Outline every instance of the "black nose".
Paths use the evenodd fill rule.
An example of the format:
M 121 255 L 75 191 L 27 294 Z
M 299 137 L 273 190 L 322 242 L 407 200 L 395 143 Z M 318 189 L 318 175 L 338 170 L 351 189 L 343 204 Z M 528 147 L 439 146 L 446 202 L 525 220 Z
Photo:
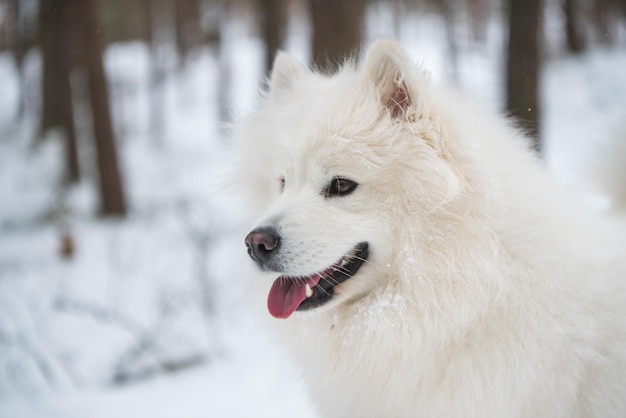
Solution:
M 247 235 L 245 239 L 245 244 L 251 258 L 262 268 L 267 269 L 271 263 L 273 255 L 276 253 L 280 245 L 280 238 L 278 233 L 274 228 L 268 227 L 262 227 L 254 230 Z

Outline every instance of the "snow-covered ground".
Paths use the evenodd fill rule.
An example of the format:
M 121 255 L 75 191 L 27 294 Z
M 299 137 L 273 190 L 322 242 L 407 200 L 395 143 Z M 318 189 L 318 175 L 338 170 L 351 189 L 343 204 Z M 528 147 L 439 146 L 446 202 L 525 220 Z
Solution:
M 81 143 L 81 160 L 87 179 L 64 195 L 58 187 L 61 148 L 55 138 L 33 148 L 35 122 L 32 113 L 18 123 L 12 121 L 17 99 L 17 78 L 9 55 L 0 53 L 0 417 L 83 417 L 315 417 L 302 385 L 287 357 L 262 329 L 260 320 L 246 298 L 245 256 L 242 241 L 245 225 L 238 225 L 236 200 L 215 192 L 215 181 L 227 166 L 229 141 L 218 121 L 219 58 L 208 49 L 197 52 L 182 72 L 174 73 L 156 93 L 147 82 L 148 57 L 145 45 L 128 44 L 108 48 L 106 62 L 113 93 L 113 108 L 120 139 L 120 154 L 131 212 L 124 220 L 98 220 L 93 214 L 97 207 L 91 147 Z M 543 107 L 547 165 L 564 185 L 582 198 L 594 190 L 587 179 L 596 146 L 626 129 L 626 51 L 622 50 L 593 50 L 580 57 L 551 56 L 544 69 Z M 438 18 L 424 18 L 417 24 L 404 24 L 394 33 L 387 33 L 388 10 L 377 10 L 379 21 L 370 19 L 370 37 L 398 37 L 416 60 L 432 71 L 434 80 L 445 83 L 453 76 L 462 90 L 497 109 L 500 105 L 502 30 L 496 23 L 489 27 L 487 45 L 461 44 L 457 75 L 448 74 L 445 35 Z M 224 40 L 232 52 L 230 78 L 232 106 L 243 114 L 254 105 L 260 78 L 260 41 L 235 28 Z M 158 141 L 150 132 L 150 94 L 161 94 L 164 118 Z M 291 33 L 288 49 L 303 61 L 307 55 L 305 31 Z M 67 230 L 74 239 L 76 251 L 72 260 L 59 258 L 60 235 Z M 28 85 L 37 86 L 38 57 L 33 54 L 27 60 Z M 161 373 L 168 364 L 176 364 L 180 371 Z M 120 380 L 144 377 L 121 385 Z

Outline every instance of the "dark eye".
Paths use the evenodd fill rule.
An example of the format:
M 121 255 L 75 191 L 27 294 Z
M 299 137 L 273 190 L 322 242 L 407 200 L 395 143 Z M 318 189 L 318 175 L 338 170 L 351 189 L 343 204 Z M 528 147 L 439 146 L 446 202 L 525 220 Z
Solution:
M 338 177 L 334 177 L 330 182 L 328 186 L 325 191 L 325 197 L 336 197 L 345 196 L 353 192 L 356 188 L 358 184 L 351 180 Z
M 280 192 L 282 193 L 284 191 L 285 185 L 285 179 L 286 178 L 282 177 L 278 180 L 280 181 Z

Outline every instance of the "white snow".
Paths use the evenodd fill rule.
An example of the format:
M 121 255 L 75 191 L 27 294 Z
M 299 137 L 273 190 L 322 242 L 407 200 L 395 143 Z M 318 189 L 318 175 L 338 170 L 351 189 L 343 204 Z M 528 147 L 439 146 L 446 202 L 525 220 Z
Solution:
M 107 50 L 106 65 L 112 88 L 112 102 L 127 193 L 131 210 L 124 220 L 101 220 L 94 216 L 97 206 L 93 151 L 82 143 L 81 158 L 86 178 L 64 196 L 59 187 L 61 146 L 57 137 L 33 147 L 36 122 L 32 111 L 20 122 L 13 121 L 18 98 L 18 80 L 9 54 L 0 52 L 0 416 L 9 418 L 182 417 L 315 417 L 298 375 L 285 352 L 270 339 L 245 294 L 248 284 L 246 260 L 242 242 L 246 225 L 238 225 L 236 201 L 215 193 L 216 179 L 229 162 L 228 139 L 219 119 L 218 89 L 228 87 L 234 112 L 244 113 L 253 108 L 260 83 L 262 50 L 260 41 L 235 24 L 226 33 L 224 41 L 230 56 L 220 58 L 207 48 L 195 53 L 183 71 L 169 75 L 165 83 L 156 90 L 148 84 L 149 54 L 144 44 L 115 45 Z M 579 57 L 554 56 L 548 60 L 544 71 L 543 112 L 548 166 L 573 193 L 586 197 L 593 188 L 588 180 L 594 146 L 623 129 L 626 112 L 626 50 L 597 48 Z M 389 32 L 390 11 L 383 8 L 370 12 L 368 38 L 395 37 L 440 81 L 449 81 L 447 52 L 441 18 L 408 14 L 394 34 Z M 494 108 L 500 108 L 502 29 L 496 20 L 489 27 L 486 45 L 461 44 L 457 83 L 465 91 Z M 114 384 L 114 370 L 155 370 L 164 360 L 196 359 L 201 365 L 125 384 Z M 287 49 L 304 62 L 308 54 L 306 43 L 309 28 L 293 24 Z M 159 94 L 163 108 L 158 141 L 150 131 L 150 94 Z M 70 230 L 77 251 L 70 261 L 59 258 L 60 234 Z M 37 85 L 38 58 L 31 55 L 27 61 L 27 76 L 31 85 Z M 232 64 L 227 86 L 219 79 L 220 65 Z M 142 338 L 149 338 L 146 352 L 133 352 Z M 202 313 L 212 305 L 210 320 Z

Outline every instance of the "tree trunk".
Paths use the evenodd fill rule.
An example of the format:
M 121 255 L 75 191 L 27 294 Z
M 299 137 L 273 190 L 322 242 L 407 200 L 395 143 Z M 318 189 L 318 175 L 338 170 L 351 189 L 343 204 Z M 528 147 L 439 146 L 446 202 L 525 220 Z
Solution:
M 62 66 L 61 59 L 63 56 L 63 45 L 62 26 L 63 10 L 59 5 L 59 1 L 50 0 L 40 2 L 39 9 L 39 38 L 41 47 L 42 63 L 42 95 L 40 129 L 41 137 L 49 129 L 62 125 L 62 118 L 60 108 L 57 103 L 57 100 L 62 97 L 59 76 L 63 72 L 59 70 Z
M 68 0 L 49 0 L 41 3 L 39 19 L 41 41 L 42 45 L 43 65 L 42 89 L 43 93 L 42 106 L 42 117 L 40 129 L 40 136 L 44 136 L 49 129 L 59 128 L 63 133 L 65 144 L 65 181 L 69 183 L 79 181 L 80 177 L 77 146 L 77 140 L 74 122 L 70 76 L 72 67 L 72 20 L 70 15 L 71 11 Z
M 366 5 L 366 0 L 345 0 L 341 1 L 327 0 L 309 0 L 313 26 L 312 57 L 313 62 L 319 69 L 327 71 L 332 70 L 342 63 L 348 57 L 357 52 L 360 48 L 363 36 Z
M 14 59 L 19 79 L 18 85 L 19 87 L 19 99 L 18 106 L 16 110 L 16 119 L 20 119 L 23 115 L 25 110 L 25 89 L 24 60 L 27 50 L 27 44 L 24 33 L 23 23 L 21 17 L 21 4 L 19 0 L 7 0 L 5 7 L 5 15 L 4 17 L 6 30 L 5 33 L 5 41 Z
M 533 139 L 535 148 L 539 153 L 541 149 L 540 136 L 540 124 L 539 81 L 541 56 L 540 51 L 540 37 L 542 33 L 541 26 L 542 13 L 540 0 L 511 0 L 509 6 L 509 37 L 506 70 L 506 85 L 507 109 L 508 113 L 519 120 L 522 126 Z
M 82 42 L 82 57 L 87 77 L 94 129 L 94 136 L 96 144 L 101 202 L 101 214 L 106 215 L 124 215 L 126 211 L 126 205 L 118 163 L 115 137 L 113 130 L 109 105 L 109 92 L 102 61 L 103 51 L 103 36 L 102 27 L 99 21 L 96 8 L 96 0 L 71 0 L 77 14 L 82 19 L 77 23 L 81 25 L 80 38 Z
M 166 13 L 164 9 L 164 2 L 159 0 L 142 0 L 145 23 L 145 34 L 149 47 L 149 54 L 150 64 L 148 69 L 149 91 L 149 122 L 150 136 L 155 146 L 162 146 L 165 128 L 165 120 L 164 105 L 165 101 L 164 92 L 165 70 L 161 52 L 160 38 L 159 33 L 159 25 L 163 25 L 163 18 Z
M 485 43 L 487 38 L 487 29 L 489 21 L 490 11 L 490 7 L 489 0 L 467 0 L 467 6 L 471 27 L 473 40 L 481 43 Z
M 214 6 L 219 9 L 215 15 L 220 17 L 219 21 L 215 21 L 216 40 L 215 45 L 217 57 L 218 71 L 218 81 L 216 98 L 217 100 L 216 106 L 219 125 L 223 136 L 227 136 L 230 132 L 225 128 L 232 123 L 233 81 L 233 65 L 231 53 L 229 53 L 228 37 L 223 35 L 231 23 L 233 11 L 232 10 L 232 3 L 225 1 L 220 1 Z
M 575 53 L 582 53 L 586 48 L 586 41 L 583 33 L 585 28 L 583 23 L 581 5 L 582 7 L 581 0 L 564 0 L 563 8 L 565 17 L 567 47 L 570 52 Z
M 614 29 L 612 23 L 612 18 L 615 12 L 613 7 L 615 3 L 610 0 L 593 0 L 591 14 L 593 25 L 598 41 L 603 44 L 608 45 L 614 44 L 615 38 Z
M 262 35 L 265 43 L 265 63 L 264 67 L 267 75 L 270 71 L 277 52 L 282 46 L 285 38 L 287 19 L 287 12 L 285 0 L 258 0 Z
M 458 5 L 455 0 L 440 0 L 438 3 L 440 12 L 444 19 L 446 32 L 448 56 L 448 64 L 449 62 L 447 78 L 456 84 L 459 78 L 458 74 L 459 64 L 459 48 L 455 30 L 457 26 L 457 19 L 456 12 Z
M 198 0 L 177 0 L 173 2 L 176 44 L 179 63 L 182 67 L 190 51 L 195 47 L 199 46 L 202 41 L 202 37 L 200 25 L 200 13 Z

